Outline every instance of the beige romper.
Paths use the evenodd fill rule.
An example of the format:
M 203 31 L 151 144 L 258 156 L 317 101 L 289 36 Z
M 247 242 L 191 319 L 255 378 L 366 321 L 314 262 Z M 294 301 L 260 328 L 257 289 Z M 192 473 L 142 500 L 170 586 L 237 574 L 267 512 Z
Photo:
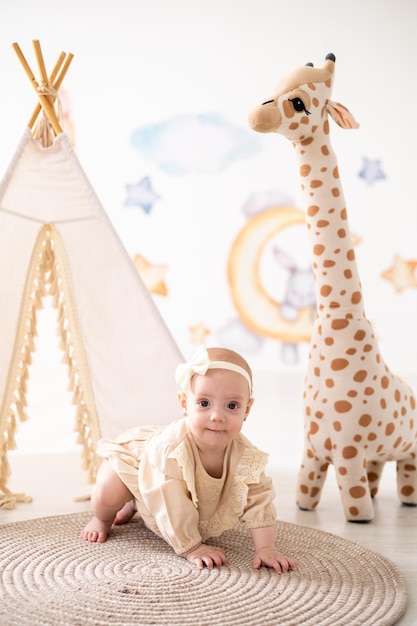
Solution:
M 273 501 L 275 496 L 271 480 L 264 472 L 268 455 L 256 448 L 241 434 L 227 446 L 222 476 L 215 479 L 207 473 L 202 465 L 194 440 L 189 430 L 187 418 L 182 418 L 166 426 L 141 426 L 130 429 L 113 441 L 102 439 L 98 445 L 98 454 L 109 461 L 116 472 L 135 498 L 137 510 L 148 528 L 164 539 L 178 555 L 184 553 L 208 538 L 218 536 L 227 529 L 231 529 L 239 522 L 245 522 L 248 528 L 252 528 L 275 525 L 276 516 Z

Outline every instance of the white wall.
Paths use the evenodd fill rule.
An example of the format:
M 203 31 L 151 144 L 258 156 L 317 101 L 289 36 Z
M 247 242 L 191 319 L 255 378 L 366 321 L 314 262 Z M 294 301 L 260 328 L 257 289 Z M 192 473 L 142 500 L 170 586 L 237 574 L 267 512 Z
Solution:
M 332 127 L 353 232 L 359 239 L 357 253 L 368 315 L 373 322 L 388 364 L 407 377 L 416 376 L 417 316 L 417 291 L 415 283 L 400 292 L 382 274 L 398 256 L 407 262 L 417 261 L 417 214 L 414 194 L 417 84 L 416 75 L 417 47 L 415 33 L 417 6 L 414 0 L 352 0 L 348 4 L 329 0 L 286 2 L 279 0 L 151 0 L 75 0 L 71 2 L 18 0 L 0 3 L 0 55 L 1 113 L 0 167 L 6 167 L 37 99 L 10 45 L 17 41 L 38 77 L 31 41 L 39 38 L 49 70 L 62 49 L 75 55 L 64 85 L 68 97 L 78 156 L 130 255 L 140 254 L 155 266 L 165 266 L 164 281 L 168 294 L 154 293 L 154 300 L 182 351 L 189 356 L 197 341 L 190 328 L 200 326 L 207 331 L 206 344 L 226 343 L 243 352 L 260 376 L 276 375 L 284 389 L 293 389 L 291 381 L 303 378 L 307 347 L 300 343 L 293 366 L 282 361 L 280 342 L 243 328 L 232 300 L 226 267 L 235 238 L 248 221 L 248 207 L 252 198 L 252 212 L 262 210 L 266 195 L 300 209 L 299 185 L 291 147 L 282 137 L 254 135 L 246 126 L 250 109 L 267 96 L 284 72 L 310 61 L 319 66 L 328 52 L 337 54 L 334 98 L 348 107 L 362 125 L 358 131 L 346 132 Z M 71 422 L 71 408 L 65 408 L 64 382 L 50 382 L 59 369 L 45 346 L 54 342 L 48 338 L 38 340 L 39 353 L 31 375 L 29 423 L 20 429 L 19 447 L 67 446 L 67 431 L 61 429 L 64 412 L 69 411 L 65 429 Z M 171 164 L 184 169 L 179 173 L 167 172 L 153 153 L 135 148 L 131 137 L 137 129 L 168 121 L 177 116 L 186 116 L 182 135 L 171 134 L 165 145 Z M 148 176 L 159 197 L 148 214 L 139 206 L 125 206 L 128 186 Z M 287 274 L 266 259 L 262 279 L 278 301 L 283 295 Z M 379 161 L 386 178 L 370 184 L 359 176 L 365 158 Z M 202 114 L 221 116 L 221 123 L 207 135 L 196 122 Z M 299 232 L 296 263 L 309 263 L 309 252 Z M 229 141 L 241 146 L 233 160 Z M 47 334 L 54 317 L 43 324 Z M 230 163 L 221 161 L 227 153 Z M 249 153 L 244 154 L 240 139 Z

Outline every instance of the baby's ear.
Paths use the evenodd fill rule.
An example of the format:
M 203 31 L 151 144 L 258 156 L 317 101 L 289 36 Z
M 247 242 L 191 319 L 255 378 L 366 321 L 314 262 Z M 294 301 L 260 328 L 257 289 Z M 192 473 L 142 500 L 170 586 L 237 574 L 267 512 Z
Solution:
M 184 414 L 186 412 L 187 404 L 186 395 L 184 392 L 180 391 L 179 393 L 178 391 L 178 400 L 180 405 L 183 410 Z
M 253 397 L 251 398 L 250 398 L 247 404 L 245 415 L 245 419 L 244 417 L 245 421 L 247 417 L 248 416 L 251 410 L 255 399 Z

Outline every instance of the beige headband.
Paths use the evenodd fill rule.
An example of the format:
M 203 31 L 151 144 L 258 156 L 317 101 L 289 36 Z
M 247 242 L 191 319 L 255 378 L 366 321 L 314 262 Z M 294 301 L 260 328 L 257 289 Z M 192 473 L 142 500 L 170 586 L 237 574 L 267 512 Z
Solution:
M 247 380 L 249 387 L 251 398 L 252 396 L 252 381 L 247 371 L 239 365 L 226 361 L 210 361 L 208 353 L 204 347 L 200 347 L 194 356 L 187 362 L 177 366 L 175 377 L 177 383 L 184 392 L 187 389 L 194 374 L 205 375 L 209 369 L 224 369 L 233 371 L 242 375 Z

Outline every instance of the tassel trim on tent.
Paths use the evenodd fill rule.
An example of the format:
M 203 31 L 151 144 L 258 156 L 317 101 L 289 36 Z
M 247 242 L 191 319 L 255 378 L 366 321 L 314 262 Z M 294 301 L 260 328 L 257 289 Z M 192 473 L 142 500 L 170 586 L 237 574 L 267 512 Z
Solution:
M 33 251 L 22 300 L 19 325 L 16 335 L 3 404 L 0 414 L 0 490 L 5 495 L 0 497 L 0 507 L 13 508 L 17 502 L 26 502 L 32 500 L 23 494 L 13 494 L 7 489 L 6 484 L 11 472 L 7 456 L 8 451 L 16 448 L 15 438 L 18 422 L 27 421 L 26 404 L 27 383 L 37 334 L 37 311 L 43 308 L 43 298 L 48 295 L 53 296 L 53 305 L 57 309 L 58 327 L 57 332 L 60 337 L 60 346 L 64 352 L 63 361 L 68 366 L 69 389 L 72 393 L 72 401 L 76 408 L 75 425 L 74 429 L 78 436 L 77 441 L 82 447 L 82 466 L 88 473 L 89 482 L 94 483 L 101 460 L 96 453 L 96 444 L 101 435 L 98 418 L 96 411 L 89 372 L 75 308 L 71 305 L 76 301 L 72 292 L 71 279 L 64 249 L 59 234 L 53 226 L 45 224 L 40 231 Z

